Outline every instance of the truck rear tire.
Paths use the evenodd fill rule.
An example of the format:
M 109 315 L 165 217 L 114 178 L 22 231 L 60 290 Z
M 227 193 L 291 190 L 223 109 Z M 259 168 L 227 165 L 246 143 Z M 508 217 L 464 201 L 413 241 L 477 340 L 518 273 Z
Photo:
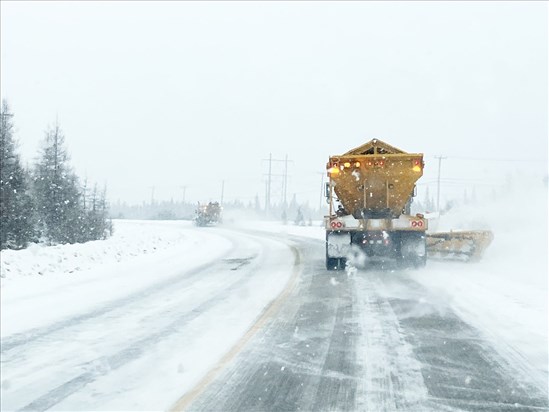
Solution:
M 339 259 L 337 258 L 328 258 L 327 256 L 326 261 L 326 269 L 329 270 L 338 270 L 339 268 Z
M 417 256 L 415 260 L 414 261 L 414 267 L 420 269 L 418 268 L 422 268 L 426 266 L 427 257 L 426 254 L 422 256 Z

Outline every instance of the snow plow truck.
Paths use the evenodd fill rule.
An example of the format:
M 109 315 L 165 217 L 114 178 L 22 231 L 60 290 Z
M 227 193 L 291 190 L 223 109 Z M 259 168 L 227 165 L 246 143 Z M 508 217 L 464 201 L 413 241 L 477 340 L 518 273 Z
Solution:
M 201 204 L 199 203 L 197 208 L 195 211 L 195 217 L 194 221 L 197 226 L 204 226 L 213 225 L 221 223 L 222 208 L 218 202 L 210 202 L 207 204 Z
M 344 269 L 348 258 L 359 253 L 366 260 L 395 260 L 398 267 L 421 267 L 425 265 L 427 256 L 465 260 L 478 260 L 493 238 L 490 231 L 447 232 L 443 233 L 427 234 L 428 220 L 421 214 L 411 215 L 410 209 L 416 190 L 415 183 L 423 175 L 424 163 L 422 153 L 407 153 L 380 140 L 374 139 L 369 142 L 347 152 L 342 155 L 330 156 L 327 165 L 328 182 L 326 184 L 326 196 L 329 207 L 329 215 L 324 218 L 326 233 L 326 266 L 328 270 L 337 270 Z

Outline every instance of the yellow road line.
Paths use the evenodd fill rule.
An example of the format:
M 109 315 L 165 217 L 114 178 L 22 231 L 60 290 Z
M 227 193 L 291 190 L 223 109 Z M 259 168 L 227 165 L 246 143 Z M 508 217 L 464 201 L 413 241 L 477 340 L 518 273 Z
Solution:
M 291 276 L 284 289 L 265 309 L 262 314 L 257 320 L 239 340 L 204 377 L 194 388 L 189 391 L 176 401 L 174 405 L 169 410 L 170 412 L 183 411 L 199 396 L 227 365 L 244 347 L 259 330 L 264 326 L 266 322 L 276 314 L 292 290 L 302 270 L 300 253 L 295 246 L 290 246 L 294 255 L 294 267 Z

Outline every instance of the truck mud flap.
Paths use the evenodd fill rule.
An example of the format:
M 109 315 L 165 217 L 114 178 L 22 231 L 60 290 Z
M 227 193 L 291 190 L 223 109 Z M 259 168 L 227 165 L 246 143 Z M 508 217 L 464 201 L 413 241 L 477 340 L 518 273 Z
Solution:
M 327 232 L 326 237 L 326 254 L 327 258 L 346 258 L 351 250 L 351 237 L 349 232 L 332 231 L 334 232 Z

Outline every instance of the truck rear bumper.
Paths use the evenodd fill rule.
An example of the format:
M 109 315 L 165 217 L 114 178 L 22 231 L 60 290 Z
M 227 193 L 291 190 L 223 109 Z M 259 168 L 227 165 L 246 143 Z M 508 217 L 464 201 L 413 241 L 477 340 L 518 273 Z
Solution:
M 426 255 L 425 238 L 425 232 L 409 231 L 327 231 L 326 236 L 326 254 L 327 258 L 347 258 L 360 251 L 369 257 L 377 257 L 399 259 L 407 259 L 411 257 L 423 257 Z
M 399 234 L 394 234 L 384 231 L 362 231 L 358 232 L 340 231 L 328 231 L 326 235 L 326 253 L 328 258 L 347 258 L 355 253 L 358 249 L 370 257 L 378 256 L 392 258 L 396 258 L 398 254 L 397 242 L 395 238 Z

